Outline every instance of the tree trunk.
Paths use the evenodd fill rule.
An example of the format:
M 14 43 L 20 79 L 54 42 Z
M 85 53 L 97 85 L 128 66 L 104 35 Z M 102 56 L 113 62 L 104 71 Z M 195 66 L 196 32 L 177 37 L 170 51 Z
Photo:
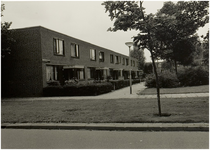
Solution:
M 152 60 L 153 68 L 155 74 L 156 80 L 156 84 L 157 94 L 158 104 L 159 116 L 161 116 L 161 108 L 160 97 L 159 82 L 157 71 L 154 58 L 152 50 L 150 50 Z

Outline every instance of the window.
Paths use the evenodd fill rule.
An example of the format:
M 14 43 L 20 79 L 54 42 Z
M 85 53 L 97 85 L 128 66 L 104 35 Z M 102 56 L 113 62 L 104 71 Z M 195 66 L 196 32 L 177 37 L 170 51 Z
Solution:
M 129 66 L 132 66 L 132 62 L 134 61 L 130 60 L 131 65 Z
M 112 54 L 110 56 L 110 63 L 114 63 L 114 58 Z
M 87 68 L 87 73 L 88 79 L 94 79 L 94 77 L 95 69 L 93 68 Z
M 118 59 L 119 63 L 121 63 L 121 57 L 120 55 Z
M 115 56 L 115 63 L 118 64 L 119 64 L 119 57 L 117 56 Z
M 104 62 L 104 52 L 99 52 L 99 60 L 100 62 Z
M 135 61 L 133 61 L 133 65 L 135 68 Z
M 57 39 L 53 39 L 53 43 L 54 53 L 56 55 L 64 55 L 64 40 Z
M 52 81 L 57 80 L 57 76 L 58 72 L 57 71 L 57 67 L 55 66 L 46 66 L 46 80 L 48 81 Z
M 82 80 L 84 79 L 84 69 L 78 69 L 76 70 L 77 78 L 77 79 Z
M 90 59 L 94 61 L 96 61 L 96 50 L 94 49 L 90 49 Z
M 125 58 L 123 58 L 122 63 L 124 66 L 125 64 Z
M 128 67 L 129 63 L 129 60 L 127 58 L 126 60 L 126 64 Z
M 71 47 L 71 57 L 79 58 L 79 45 L 77 44 L 73 44 L 72 42 Z

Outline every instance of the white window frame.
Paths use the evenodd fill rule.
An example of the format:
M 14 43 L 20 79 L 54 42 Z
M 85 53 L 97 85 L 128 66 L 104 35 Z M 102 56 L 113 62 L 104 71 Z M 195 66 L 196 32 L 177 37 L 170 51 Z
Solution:
M 96 61 L 96 50 L 94 49 L 90 49 L 90 60 L 95 61 Z
M 71 43 L 71 57 L 78 58 L 79 58 L 79 45 L 77 44 Z
M 53 41 L 54 53 L 55 55 L 59 55 L 63 56 L 64 54 L 64 40 L 60 39 L 56 38 L 58 39 L 54 38 Z

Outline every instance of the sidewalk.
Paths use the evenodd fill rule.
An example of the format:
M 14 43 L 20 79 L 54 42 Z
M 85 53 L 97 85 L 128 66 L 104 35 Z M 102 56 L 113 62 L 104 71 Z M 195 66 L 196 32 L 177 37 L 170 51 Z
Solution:
M 26 123 L 20 124 L 22 123 L 18 123 L 16 124 L 2 124 L 1 127 L 3 129 L 43 129 L 70 130 L 101 130 L 128 131 L 209 131 L 209 124 L 207 123 L 89 123 L 91 124 L 83 123 Z
M 125 98 L 130 99 L 135 98 L 144 99 L 153 98 L 157 98 L 157 95 L 138 95 L 136 94 L 142 91 L 147 87 L 144 86 L 144 82 L 143 82 L 136 84 L 132 85 L 132 94 L 130 94 L 130 87 L 127 87 L 104 94 L 96 96 L 70 96 L 64 97 L 39 97 L 21 98 L 6 98 L 2 100 L 33 100 L 68 100 L 75 99 L 79 100 L 86 99 L 120 99 Z M 176 98 L 193 97 L 209 97 L 209 93 L 188 93 L 184 94 L 160 94 L 160 97 L 163 98 Z

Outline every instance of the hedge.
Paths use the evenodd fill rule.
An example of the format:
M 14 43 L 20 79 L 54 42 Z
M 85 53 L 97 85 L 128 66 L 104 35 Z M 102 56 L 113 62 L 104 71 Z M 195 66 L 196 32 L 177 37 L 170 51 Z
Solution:
M 108 83 L 92 83 L 84 85 L 78 84 L 73 85 L 55 86 L 48 86 L 43 89 L 43 95 L 46 96 L 89 96 L 102 94 L 106 93 L 111 92 L 112 88 L 112 84 L 107 82 Z
M 113 86 L 113 90 L 121 89 L 122 88 L 126 87 L 130 85 L 130 80 L 111 80 L 113 81 L 109 81 L 111 82 Z M 139 83 L 140 83 L 140 79 L 132 79 L 132 84 Z
M 206 68 L 202 66 L 195 66 L 197 67 L 185 68 L 187 69 L 183 68 L 182 70 L 178 71 L 178 75 L 177 75 L 180 82 L 180 85 L 183 86 L 191 86 L 204 85 L 208 85 L 209 83 L 209 70 Z
M 179 81 L 175 73 L 172 73 L 168 71 L 164 71 L 164 72 L 158 74 L 159 83 L 159 87 L 162 88 L 171 88 L 178 87 L 179 85 Z M 147 88 L 152 88 L 156 87 L 156 79 L 154 74 L 151 74 L 147 75 L 145 83 L 145 86 L 149 87 Z

